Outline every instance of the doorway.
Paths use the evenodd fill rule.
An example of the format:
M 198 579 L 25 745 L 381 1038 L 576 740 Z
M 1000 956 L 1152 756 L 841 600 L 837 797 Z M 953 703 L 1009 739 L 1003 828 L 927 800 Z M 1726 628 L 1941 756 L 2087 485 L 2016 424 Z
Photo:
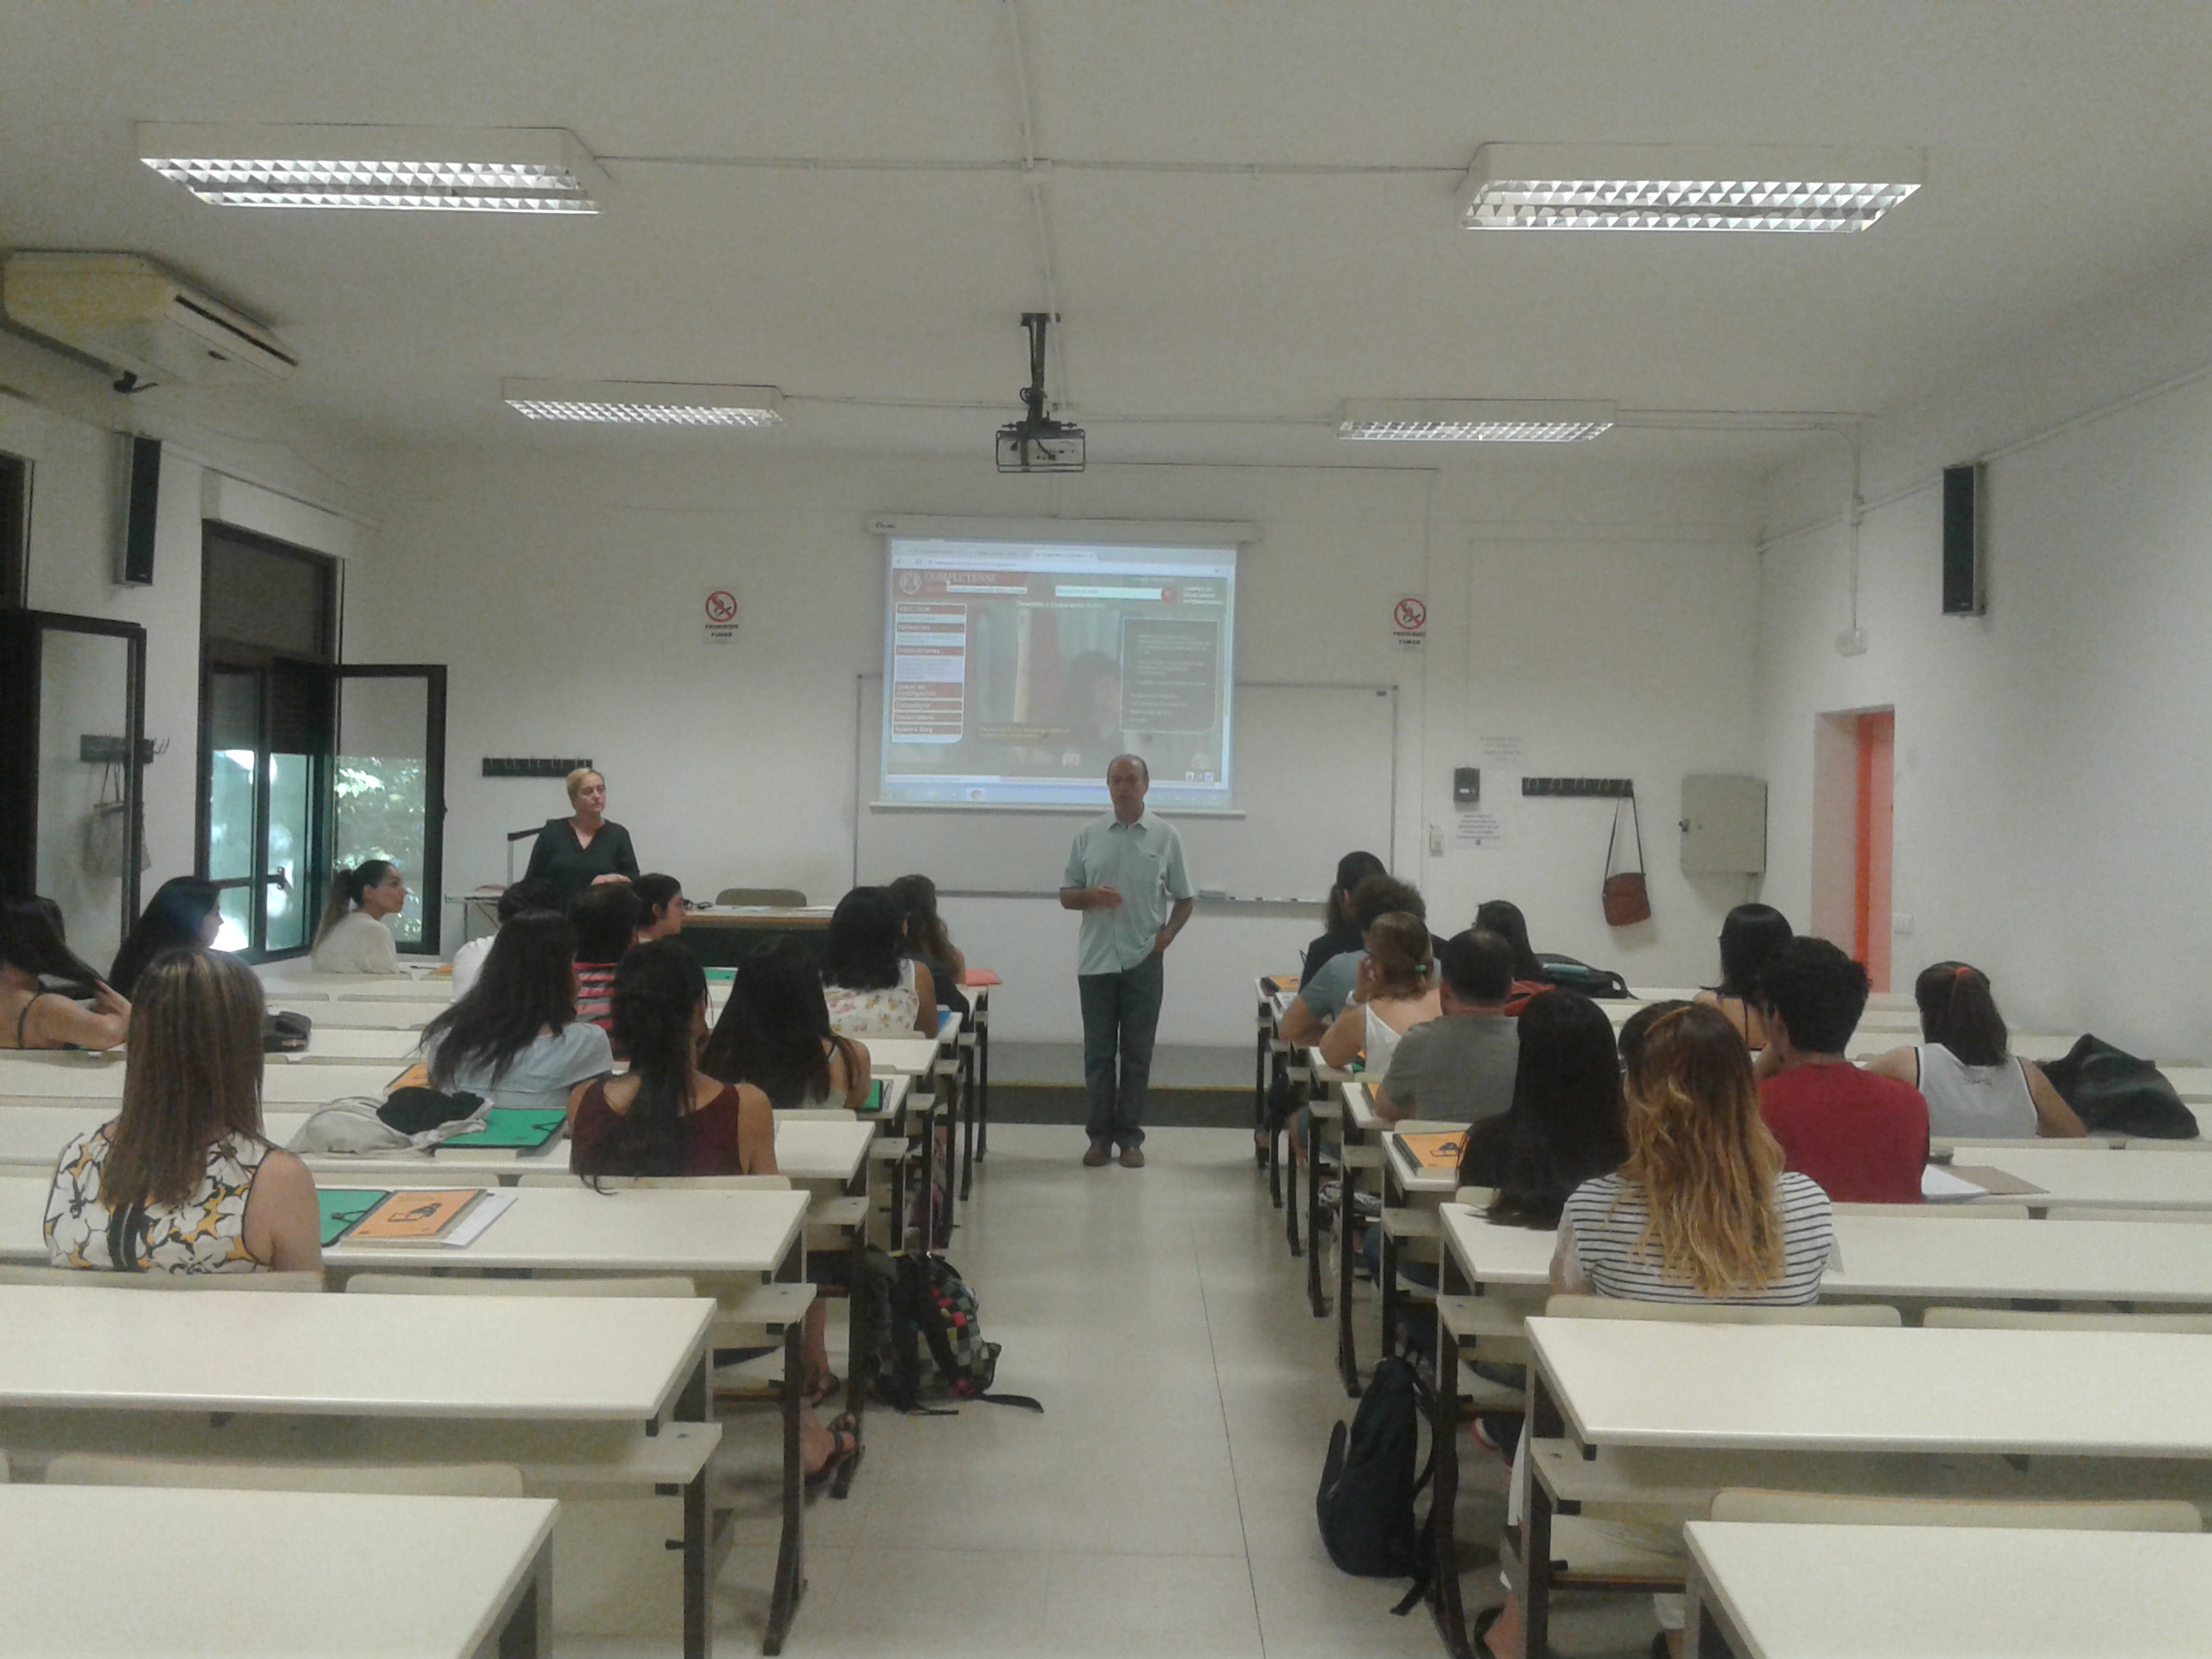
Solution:
M 1885 708 L 1818 716 L 1815 722 L 1812 932 L 1848 948 L 1866 968 L 1875 992 L 1887 992 L 1892 982 L 1894 742 L 1894 712 Z

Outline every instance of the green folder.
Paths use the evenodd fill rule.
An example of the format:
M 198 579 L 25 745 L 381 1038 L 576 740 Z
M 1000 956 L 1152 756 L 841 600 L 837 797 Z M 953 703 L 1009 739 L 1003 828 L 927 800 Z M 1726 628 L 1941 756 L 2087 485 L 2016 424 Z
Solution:
M 560 1133 L 567 1115 L 560 1110 L 493 1108 L 485 1112 L 486 1127 L 454 1136 L 437 1143 L 433 1151 L 448 1147 L 536 1151 L 546 1146 Z
M 733 983 L 736 969 L 732 968 L 710 966 L 702 969 L 708 983 L 730 984 Z
M 318 1190 L 321 1218 L 321 1245 L 325 1248 L 332 1246 L 390 1194 L 385 1189 L 359 1189 L 335 1188 Z
M 884 1084 L 881 1079 L 872 1080 L 863 1104 L 857 1109 L 860 1114 L 878 1113 L 884 1109 Z

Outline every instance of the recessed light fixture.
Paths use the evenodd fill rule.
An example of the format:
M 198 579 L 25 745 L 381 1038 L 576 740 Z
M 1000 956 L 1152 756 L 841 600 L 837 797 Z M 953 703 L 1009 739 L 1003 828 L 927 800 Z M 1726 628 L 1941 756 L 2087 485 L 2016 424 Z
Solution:
M 1462 191 L 1461 224 L 1477 230 L 1589 229 L 1819 233 L 1865 230 L 1915 193 L 1923 182 L 1924 161 L 1919 151 L 1855 151 L 1751 148 L 1729 150 L 1666 145 L 1600 147 L 1491 144 L 1479 149 Z
M 557 129 L 465 130 L 327 125 L 218 125 L 145 123 L 137 127 L 138 153 L 146 165 L 210 204 L 228 206 L 546 214 L 597 214 L 607 179 L 574 135 Z
M 779 390 L 772 386 L 701 385 L 652 382 L 507 380 L 501 382 L 501 398 L 509 407 L 533 420 L 653 425 L 755 428 L 781 425 Z
M 1346 440 L 1413 441 L 1573 442 L 1595 438 L 1614 424 L 1616 408 L 1612 403 L 1542 401 L 1430 400 L 1410 402 L 1379 402 L 1348 400 L 1339 411 L 1338 436 Z

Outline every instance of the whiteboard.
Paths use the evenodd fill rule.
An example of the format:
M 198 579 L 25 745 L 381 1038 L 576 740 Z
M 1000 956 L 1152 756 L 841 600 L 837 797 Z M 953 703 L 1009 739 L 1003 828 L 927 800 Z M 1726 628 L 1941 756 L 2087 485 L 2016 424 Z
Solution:
M 1233 897 L 1322 901 L 1343 854 L 1364 848 L 1391 861 L 1395 831 L 1396 687 L 1240 680 L 1235 693 L 1235 791 L 1240 816 L 1163 813 L 1180 831 L 1193 883 Z M 1105 806 L 1091 811 L 876 805 L 882 730 L 881 675 L 862 675 L 856 701 L 855 884 L 879 884 L 905 872 L 926 872 L 944 892 L 1033 896 L 1057 890 L 1077 827 Z

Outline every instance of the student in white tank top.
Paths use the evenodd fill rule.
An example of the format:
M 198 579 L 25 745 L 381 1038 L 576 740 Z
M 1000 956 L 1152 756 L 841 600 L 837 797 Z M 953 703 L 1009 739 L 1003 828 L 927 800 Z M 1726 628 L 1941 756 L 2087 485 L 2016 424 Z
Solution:
M 1987 977 L 1968 964 L 1946 960 L 1924 969 L 1914 985 L 1926 1042 L 1891 1050 L 1869 1063 L 1868 1070 L 1916 1085 L 1928 1102 L 1930 1135 L 1953 1138 L 2005 1139 L 2081 1137 L 2087 1131 L 2037 1066 L 2009 1054 L 2008 1029 L 1997 1011 Z
M 1353 997 L 1323 1036 L 1318 1046 L 1326 1062 L 1342 1068 L 1364 1055 L 1366 1073 L 1379 1081 L 1385 1075 L 1400 1037 L 1407 1029 L 1439 1017 L 1442 1008 L 1434 975 L 1432 943 L 1425 920 L 1409 912 L 1393 912 L 1375 919 L 1363 936 L 1366 953 L 1359 963 Z

